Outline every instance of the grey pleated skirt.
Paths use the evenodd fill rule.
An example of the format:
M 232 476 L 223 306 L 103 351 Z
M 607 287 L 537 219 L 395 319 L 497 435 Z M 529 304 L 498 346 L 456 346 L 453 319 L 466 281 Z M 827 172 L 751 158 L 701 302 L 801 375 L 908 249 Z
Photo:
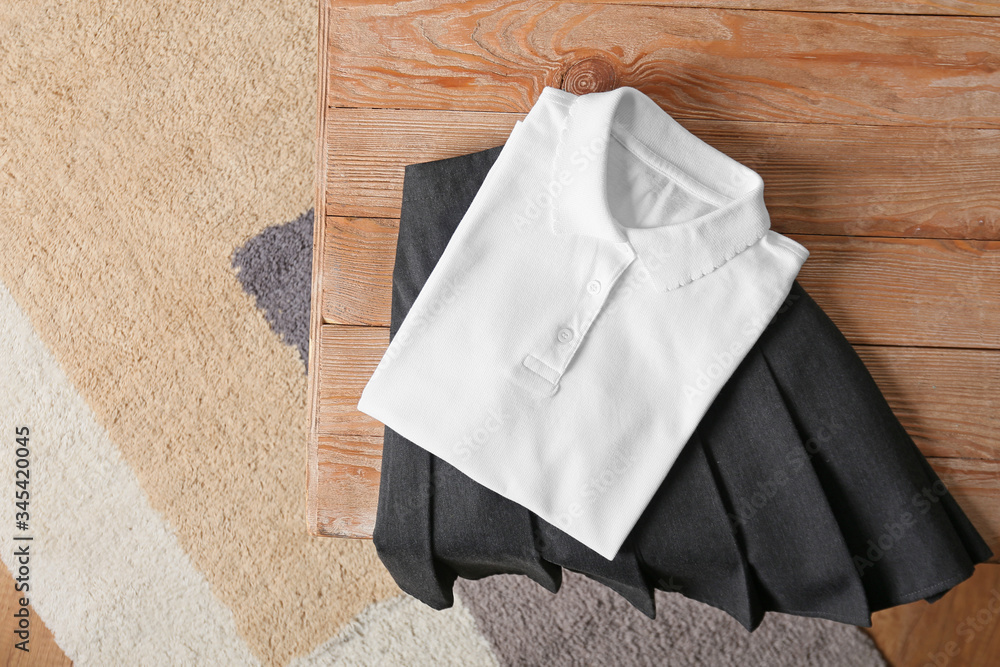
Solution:
M 992 557 L 990 549 L 897 420 L 859 357 L 838 329 L 797 282 L 782 307 L 716 399 L 614 560 L 609 561 L 523 508 L 476 483 L 455 468 L 386 428 L 381 483 L 374 537 L 377 553 L 401 589 L 437 609 L 452 606 L 455 578 L 476 579 L 500 573 L 524 574 L 554 593 L 560 588 L 562 567 L 584 574 L 616 591 L 649 617 L 655 617 L 654 589 L 673 591 L 728 612 L 750 631 L 757 627 L 768 610 L 870 627 L 872 612 L 921 599 L 933 601 L 972 574 L 975 565 Z M 500 151 L 499 146 L 481 152 L 406 166 L 399 235 L 394 269 L 390 336 L 397 330 Z

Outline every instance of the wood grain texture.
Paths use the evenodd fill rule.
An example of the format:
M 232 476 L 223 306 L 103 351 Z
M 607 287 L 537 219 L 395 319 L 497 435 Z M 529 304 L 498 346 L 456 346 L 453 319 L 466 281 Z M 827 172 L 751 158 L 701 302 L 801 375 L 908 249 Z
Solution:
M 631 4 L 663 7 L 736 9 L 828 13 L 855 13 L 902 14 L 936 16 L 1000 16 L 1000 3 L 996 0 L 580 0 L 580 4 L 608 4 L 627 5 Z M 370 0 L 336 0 L 335 5 L 343 7 L 370 4 Z
M 795 11 L 833 13 L 860 13 L 979 16 L 1000 16 L 1000 4 L 994 0 L 968 1 L 960 0 L 654 0 L 610 0 L 614 4 L 640 4 L 661 6 L 721 8 L 755 10 Z M 593 0 L 604 3 L 608 0 Z
M 765 197 L 774 230 L 784 233 L 831 234 L 1000 240 L 1000 206 L 995 195 L 1000 188 L 1000 131 L 953 127 L 896 128 L 790 123 L 677 120 L 697 137 L 759 173 L 765 181 Z M 503 144 L 522 113 L 488 113 L 369 109 L 329 109 L 326 132 L 330 142 L 326 196 L 327 212 L 336 216 L 399 217 L 404 166 L 463 154 Z
M 996 0 L 580 0 L 580 4 L 606 4 L 627 5 L 631 4 L 663 7 L 735 9 L 827 13 L 855 13 L 900 14 L 935 16 L 1000 16 L 1000 2 Z M 336 0 L 334 4 L 343 7 L 370 4 L 370 0 Z
M 853 343 L 904 345 L 936 347 L 1000 348 L 1000 242 L 921 239 L 896 239 L 789 235 L 809 249 L 810 255 L 797 277 L 802 285 Z
M 890 404 L 983 535 L 1000 557 L 1000 443 L 996 408 L 1000 403 L 1000 384 L 994 371 L 1000 368 L 1000 351 L 938 350 L 863 347 L 858 349 Z M 322 326 L 324 355 L 319 396 L 322 431 L 319 436 L 323 451 L 320 465 L 326 480 L 319 515 L 327 519 L 320 533 L 367 538 L 366 526 L 373 525 L 380 465 L 376 464 L 384 425 L 356 409 L 360 394 L 389 343 L 387 327 Z M 995 374 L 983 385 L 976 374 L 980 371 Z
M 922 601 L 874 613 L 872 619 L 872 627 L 869 632 L 891 667 L 938 665 L 946 667 L 981 667 L 995 665 L 1000 654 L 1000 566 L 978 566 L 973 576 L 950 591 L 940 600 L 932 604 Z
M 318 435 L 354 435 L 381 438 L 384 426 L 356 408 L 363 389 L 389 344 L 388 327 L 361 327 L 334 325 L 323 325 L 320 334 L 320 344 L 324 351 L 320 364 L 318 402 L 319 420 Z
M 942 347 L 1000 348 L 1000 242 L 790 235 L 811 250 L 798 278 L 853 343 Z M 388 327 L 391 307 L 391 278 L 399 220 L 329 217 L 327 222 L 329 238 L 324 268 L 323 322 Z
M 336 232 L 339 241 L 328 243 L 323 271 L 322 319 L 324 324 L 342 324 L 387 327 L 390 322 L 392 293 L 391 288 L 399 219 L 348 218 L 328 216 L 327 228 Z M 353 247 L 365 247 L 364 255 L 353 253 Z
M 396 241 L 399 223 L 398 219 L 364 218 L 344 218 L 329 216 L 326 222 L 328 241 L 325 245 L 322 273 L 322 314 L 324 323 L 388 325 L 391 304 L 392 276 Z M 365 321 L 364 313 L 379 312 L 382 321 L 374 322 Z
M 993 556 L 989 562 L 1000 563 L 1000 461 L 928 457 L 929 461 L 956 500 L 993 551 Z
M 311 279 L 309 339 L 307 374 L 307 404 L 309 424 L 305 477 L 306 531 L 310 534 L 318 535 L 318 519 L 322 501 L 319 474 L 318 447 L 319 417 L 318 404 L 320 369 L 319 361 L 322 355 L 321 338 L 324 280 L 327 274 L 324 249 L 326 245 L 326 195 L 328 152 L 327 120 L 326 116 L 329 61 L 328 53 L 325 47 L 330 26 L 329 22 L 330 8 L 328 3 L 321 0 L 318 6 L 317 57 L 317 82 L 318 88 L 316 126 L 317 138 L 314 157 L 315 179 L 315 191 Z
M 992 350 L 971 350 L 889 347 L 860 345 L 855 348 L 898 418 L 925 456 L 1000 459 L 1000 352 Z
M 382 437 L 378 436 L 320 435 L 317 440 L 317 512 L 315 534 L 336 537 L 371 538 L 376 514 L 381 465 Z
M 406 3 L 375 2 L 331 7 L 331 19 L 345 28 L 331 32 L 327 46 L 331 59 L 329 105 L 341 107 L 449 109 L 526 112 L 544 85 L 560 86 L 566 70 L 585 57 L 601 57 L 615 69 L 619 83 L 639 88 L 677 117 L 852 124 L 932 125 L 948 123 L 963 127 L 1000 127 L 1000 24 L 987 18 L 896 16 L 615 5 L 594 3 L 469 1 L 460 4 L 420 0 Z
M 1000 20 L 859 14 L 1000 16 L 999 0 L 613 0 L 609 2 L 373 2 L 366 0 L 321 0 L 319 129 L 310 369 L 309 517 L 313 534 L 367 538 L 374 527 L 383 426 L 356 410 L 357 397 L 386 347 L 391 270 L 404 165 L 500 146 L 546 84 L 582 93 L 590 86 L 632 85 L 647 93 L 692 133 L 762 174 L 773 229 L 802 240 L 813 253 L 802 275 L 803 283 L 849 336 L 894 410 L 989 543 L 1000 553 L 1000 352 L 988 349 L 907 348 L 901 345 L 996 347 L 998 307 L 996 247 L 961 240 L 1000 241 L 1000 50 Z M 1000 655 L 999 567 L 986 566 L 934 605 L 919 602 L 876 613 L 872 634 L 891 665 L 987 665 Z M 968 639 L 963 622 L 992 613 Z M 953 240 L 896 244 L 889 237 Z M 323 321 L 377 325 L 373 327 L 333 326 Z M 834 236 L 874 237 L 836 243 Z
M 326 200 L 329 214 L 342 216 L 399 217 L 404 171 L 406 165 L 465 154 L 505 143 L 516 121 L 522 119 L 526 114 L 500 113 L 488 114 L 458 111 L 438 112 L 377 109 L 328 109 L 327 131 L 330 138 Z

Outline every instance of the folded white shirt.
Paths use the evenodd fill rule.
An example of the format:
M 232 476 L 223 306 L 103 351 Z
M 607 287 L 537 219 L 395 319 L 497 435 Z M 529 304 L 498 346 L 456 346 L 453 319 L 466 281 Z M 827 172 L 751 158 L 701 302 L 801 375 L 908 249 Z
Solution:
M 527 508 L 608 559 L 613 558 L 720 390 L 779 308 L 808 253 L 800 244 L 771 230 L 760 175 L 690 134 L 647 96 L 630 87 L 579 96 L 547 86 L 525 118 L 514 129 L 363 392 L 358 408 L 492 490 Z

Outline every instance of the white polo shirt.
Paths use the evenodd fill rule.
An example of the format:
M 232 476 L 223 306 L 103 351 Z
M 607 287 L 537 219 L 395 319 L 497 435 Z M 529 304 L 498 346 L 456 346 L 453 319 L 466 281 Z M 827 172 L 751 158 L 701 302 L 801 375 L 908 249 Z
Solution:
M 607 558 L 613 558 L 715 397 L 779 308 L 808 253 L 801 245 L 770 230 L 760 175 L 690 134 L 648 97 L 631 87 L 579 96 L 546 86 L 525 119 L 517 124 L 363 392 L 358 408 L 489 488 L 523 506 Z

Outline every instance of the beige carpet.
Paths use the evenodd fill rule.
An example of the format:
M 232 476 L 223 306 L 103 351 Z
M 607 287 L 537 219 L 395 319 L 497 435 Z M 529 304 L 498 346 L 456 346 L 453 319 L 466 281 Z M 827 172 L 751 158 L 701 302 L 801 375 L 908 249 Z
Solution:
M 282 343 L 234 278 L 230 254 L 267 226 L 296 217 L 311 207 L 315 126 L 316 2 L 8 2 L 0 19 L 0 280 L 10 290 L 3 317 L 9 327 L 20 309 L 31 332 L 34 357 L 18 360 L 28 376 L 47 361 L 63 373 L 56 404 L 3 402 L 6 422 L 31 421 L 36 436 L 36 462 L 58 436 L 70 467 L 100 466 L 84 490 L 45 487 L 71 505 L 73 491 L 89 491 L 108 512 L 137 512 L 132 492 L 145 494 L 144 523 L 159 520 L 163 525 L 141 544 L 151 553 L 172 541 L 174 550 L 164 563 L 134 559 L 132 565 L 153 580 L 161 580 L 180 619 L 210 596 L 231 612 L 230 629 L 264 664 L 286 664 L 294 656 L 307 655 L 368 605 L 399 593 L 380 564 L 370 543 L 308 537 L 305 531 L 306 378 L 297 351 Z M 121 556 L 118 532 L 132 527 L 107 516 L 82 517 L 45 514 L 38 498 L 36 531 L 72 547 L 98 543 Z M 38 581 L 35 603 L 40 615 L 81 613 L 101 600 L 73 600 L 55 588 L 64 582 Z M 79 596 L 142 597 L 129 581 L 80 580 Z M 119 640 L 109 618 L 101 632 L 80 638 L 81 644 Z M 129 473 L 135 477 L 127 493 L 105 476 Z M 62 647 L 65 629 L 45 618 Z M 58 557 L 36 538 L 40 559 Z M 119 458 L 114 463 L 95 461 L 96 451 Z M 37 495 L 43 484 L 54 484 L 39 469 Z
M 515 664 L 536 649 L 497 648 L 512 620 L 484 629 L 482 623 L 522 584 L 482 583 L 478 619 L 464 603 L 438 613 L 399 593 L 368 542 L 308 537 L 305 529 L 306 381 L 299 350 L 275 332 L 255 298 L 242 289 L 233 266 L 234 253 L 271 226 L 298 220 L 312 208 L 317 10 L 315 3 L 162 1 L 7 2 L 0 16 L 0 430 L 7 439 L 16 425 L 31 427 L 32 605 L 69 658 L 79 665 L 140 665 Z M 804 641 L 801 626 L 790 645 L 817 656 L 829 642 L 852 642 L 852 653 L 880 662 L 869 641 L 854 628 L 817 626 Z M 583 594 L 574 614 L 607 612 L 607 603 Z M 1 529 L 0 547 L 5 565 L 12 569 L 12 530 Z M 13 456 L 0 457 L 1 479 L 14 479 Z

